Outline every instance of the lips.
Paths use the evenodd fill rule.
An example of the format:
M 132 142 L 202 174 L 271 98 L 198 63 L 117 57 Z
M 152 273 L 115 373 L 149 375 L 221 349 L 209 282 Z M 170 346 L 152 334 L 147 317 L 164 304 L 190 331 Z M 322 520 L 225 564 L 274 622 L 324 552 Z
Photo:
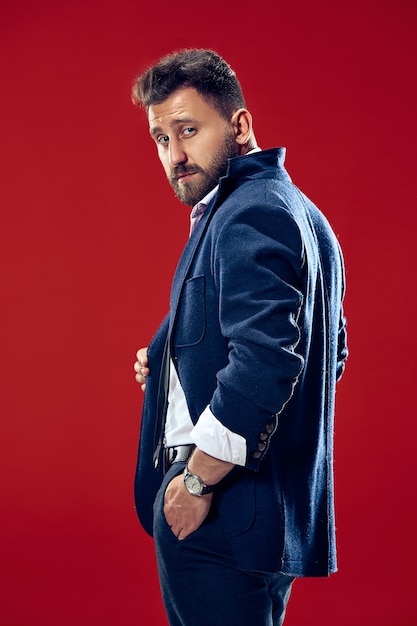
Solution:
M 195 174 L 197 174 L 199 170 L 198 169 L 190 169 L 185 165 L 179 165 L 172 173 L 172 179 L 177 182 L 185 181 L 189 178 Z
M 198 172 L 188 172 L 180 174 L 176 177 L 177 182 L 181 182 L 187 179 L 197 173 Z

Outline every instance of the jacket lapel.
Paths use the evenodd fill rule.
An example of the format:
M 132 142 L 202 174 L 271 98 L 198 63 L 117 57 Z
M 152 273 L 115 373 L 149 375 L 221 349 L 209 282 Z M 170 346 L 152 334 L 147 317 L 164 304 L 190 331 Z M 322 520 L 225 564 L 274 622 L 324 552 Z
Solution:
M 184 282 L 187 276 L 189 269 L 199 245 L 199 243 L 203 237 L 212 216 L 218 205 L 218 198 L 219 194 L 216 195 L 208 206 L 203 216 L 197 225 L 192 235 L 187 242 L 178 263 L 173 280 L 170 297 L 170 313 L 169 334 L 170 336 L 176 316 L 178 303 Z

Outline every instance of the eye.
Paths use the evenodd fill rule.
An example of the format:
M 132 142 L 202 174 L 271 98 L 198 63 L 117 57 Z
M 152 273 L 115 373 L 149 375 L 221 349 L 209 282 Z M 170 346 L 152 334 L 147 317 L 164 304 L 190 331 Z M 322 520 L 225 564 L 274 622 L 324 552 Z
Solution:
M 160 135 L 156 138 L 156 142 L 161 145 L 167 145 L 169 141 L 169 137 L 166 135 Z
M 187 127 L 183 129 L 183 135 L 185 135 L 187 137 L 194 134 L 196 131 L 197 130 L 193 127 Z

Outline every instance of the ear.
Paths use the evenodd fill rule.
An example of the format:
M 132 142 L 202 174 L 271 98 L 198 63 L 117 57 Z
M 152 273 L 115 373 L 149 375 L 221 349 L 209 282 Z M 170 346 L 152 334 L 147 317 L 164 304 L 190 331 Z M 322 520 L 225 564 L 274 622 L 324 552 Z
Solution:
M 234 113 L 231 118 L 231 123 L 235 136 L 236 143 L 242 146 L 246 145 L 250 140 L 252 136 L 252 117 L 250 113 L 247 109 L 241 108 Z

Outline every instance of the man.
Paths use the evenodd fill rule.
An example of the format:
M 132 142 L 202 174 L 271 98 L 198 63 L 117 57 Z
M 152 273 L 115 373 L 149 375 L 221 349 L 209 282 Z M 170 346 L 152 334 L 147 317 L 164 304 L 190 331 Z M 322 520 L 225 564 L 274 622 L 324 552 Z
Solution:
M 173 279 L 169 312 L 148 347 L 137 352 L 136 379 L 145 391 L 135 487 L 136 508 L 144 529 L 154 537 L 163 598 L 170 626 L 261 626 L 282 624 L 293 580 L 301 576 L 326 576 L 336 570 L 333 500 L 333 425 L 335 385 L 342 374 L 347 353 L 343 312 L 344 276 L 342 253 L 328 222 L 311 201 L 293 185 L 284 167 L 285 148 L 261 150 L 257 147 L 252 124 L 238 80 L 229 65 L 212 50 L 191 49 L 168 55 L 135 80 L 133 100 L 145 108 L 158 155 L 177 198 L 192 208 L 192 230 Z

